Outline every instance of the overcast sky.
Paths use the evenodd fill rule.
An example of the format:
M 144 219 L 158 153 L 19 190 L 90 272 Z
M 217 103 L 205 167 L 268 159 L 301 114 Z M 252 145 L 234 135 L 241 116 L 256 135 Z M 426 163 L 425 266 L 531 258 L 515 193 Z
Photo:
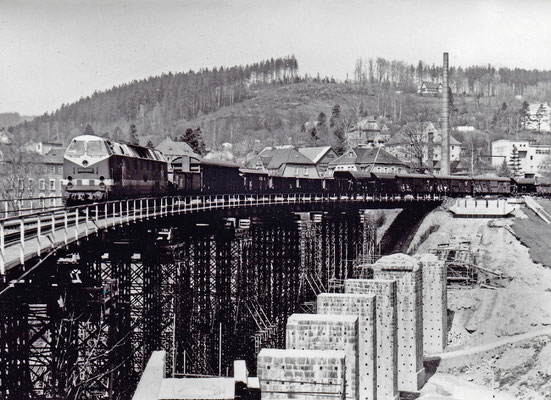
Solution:
M 0 111 L 34 115 L 52 111 L 83 96 L 127 82 L 166 72 L 250 63 L 268 58 L 296 54 L 301 73 L 319 74 L 344 79 L 348 73 L 352 76 L 356 58 L 380 57 L 416 63 L 419 59 L 431 63 L 441 63 L 443 50 L 450 52 L 450 65 L 492 64 L 498 66 L 551 69 L 551 0 L 284 0 L 203 0 L 193 1 L 159 0 L 155 1 L 81 0 L 64 1 L 40 0 L 32 1 L 0 0 Z

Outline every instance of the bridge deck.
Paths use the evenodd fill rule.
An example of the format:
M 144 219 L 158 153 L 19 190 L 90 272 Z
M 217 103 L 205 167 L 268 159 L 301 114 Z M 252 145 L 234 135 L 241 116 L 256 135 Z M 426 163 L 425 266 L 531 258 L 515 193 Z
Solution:
M 410 196 L 388 195 L 368 196 L 364 194 L 301 194 L 238 195 L 199 196 L 151 198 L 116 201 L 68 208 L 62 210 L 58 209 L 15 217 L 0 219 L 0 276 L 5 275 L 7 271 L 32 259 L 43 256 L 53 249 L 73 242 L 104 229 L 124 224 L 146 220 L 153 218 L 225 209 L 282 205 L 345 203 L 365 203 L 366 205 L 376 203 L 392 203 L 398 207 L 407 204 L 441 200 L 439 196 L 426 196 L 414 198 Z

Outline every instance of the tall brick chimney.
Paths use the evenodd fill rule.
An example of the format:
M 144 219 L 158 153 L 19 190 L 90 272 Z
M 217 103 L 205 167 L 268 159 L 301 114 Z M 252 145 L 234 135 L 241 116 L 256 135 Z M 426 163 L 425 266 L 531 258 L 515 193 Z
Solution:
M 442 129 L 441 150 L 441 168 L 440 173 L 443 175 L 450 175 L 450 161 L 449 138 L 449 92 L 448 94 L 449 87 L 448 68 L 449 64 L 448 55 L 446 51 L 443 55 L 443 70 L 442 115 L 442 121 L 441 125 Z

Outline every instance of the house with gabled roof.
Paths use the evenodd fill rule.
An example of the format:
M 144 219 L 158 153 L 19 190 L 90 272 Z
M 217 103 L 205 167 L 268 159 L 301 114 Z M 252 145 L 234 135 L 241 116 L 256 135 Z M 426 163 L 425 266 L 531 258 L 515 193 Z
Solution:
M 175 141 L 168 135 L 164 140 L 159 143 L 155 148 L 163 153 L 167 159 L 167 160 L 171 161 L 172 159 L 186 155 L 197 156 L 187 142 L 179 142 Z
M 346 142 L 348 147 L 353 148 L 361 146 L 375 147 L 383 145 L 386 139 L 385 138 L 386 132 L 384 134 L 380 125 L 373 117 L 367 117 L 362 119 L 347 132 L 346 133 Z M 389 131 L 388 130 L 385 125 L 386 131 Z
M 338 156 L 334 149 L 330 146 L 322 146 L 318 147 L 305 147 L 297 149 L 300 153 L 312 161 L 313 161 L 320 176 L 324 176 L 328 168 L 329 163 L 338 158 Z
M 283 149 L 275 149 L 272 151 L 270 160 L 266 168 L 269 174 L 273 175 L 289 177 L 302 177 L 317 178 L 319 175 L 314 162 L 302 154 L 294 148 L 287 148 Z
M 419 137 L 411 138 L 409 133 L 404 128 L 391 137 L 386 144 L 385 148 L 390 154 L 419 169 L 428 169 L 437 173 L 440 167 L 442 134 L 441 130 L 436 128 L 430 121 L 416 127 Z M 450 164 L 455 165 L 460 161 L 463 150 L 461 143 L 450 134 L 449 146 L 450 144 Z M 415 155 L 419 150 L 414 146 L 422 146 L 423 158 L 423 166 L 417 165 L 419 161 L 415 159 Z
M 409 166 L 396 157 L 385 151 L 382 147 L 372 148 L 359 147 L 349 149 L 341 156 L 329 164 L 328 171 L 330 176 L 336 171 L 360 171 L 369 172 L 392 173 L 404 173 L 409 170 Z
M 418 93 L 422 95 L 432 95 L 437 96 L 441 94 L 443 90 L 443 86 L 442 83 L 438 82 L 433 82 L 423 81 L 419 87 L 418 89 Z

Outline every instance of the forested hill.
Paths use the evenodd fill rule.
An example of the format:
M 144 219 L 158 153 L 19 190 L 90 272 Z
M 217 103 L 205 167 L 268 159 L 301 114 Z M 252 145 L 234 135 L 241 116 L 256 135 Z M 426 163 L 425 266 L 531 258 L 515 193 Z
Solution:
M 137 125 L 139 137 L 153 136 L 162 137 L 173 133 L 179 121 L 188 121 L 226 106 L 230 106 L 245 100 L 256 87 L 269 84 L 283 85 L 298 81 L 298 64 L 294 55 L 263 61 L 250 65 L 225 68 L 203 69 L 197 72 L 169 73 L 117 86 L 103 92 L 96 92 L 91 96 L 85 97 L 73 104 L 63 105 L 55 112 L 43 115 L 19 125 L 10 130 L 35 140 L 55 137 L 59 140 L 65 140 L 83 132 L 86 125 L 90 125 L 96 134 L 108 134 L 112 136 L 124 136 L 130 124 Z
M 293 55 L 247 65 L 166 74 L 124 84 L 79 100 L 75 103 L 61 106 L 59 110 L 13 126 L 9 130 L 21 136 L 21 140 L 58 140 L 67 143 L 69 139 L 86 131 L 116 139 L 133 140 L 137 137 L 143 145 L 150 141 L 155 145 L 168 135 L 178 138 L 186 135 L 186 130 L 200 131 L 208 149 L 221 150 L 225 142 L 232 143 L 234 155 L 240 159 L 264 146 L 282 144 L 341 145 L 342 131 L 351 128 L 362 118 L 373 117 L 393 134 L 409 122 L 430 121 L 439 123 L 441 104 L 439 98 L 417 96 L 417 87 L 424 81 L 439 82 L 441 75 L 441 67 L 420 62 L 415 65 L 400 61 L 380 58 L 357 61 L 352 80 L 337 83 L 332 78 L 299 74 L 299 64 Z M 517 134 L 526 103 L 551 103 L 551 71 L 498 68 L 489 66 L 451 67 L 450 86 L 452 90 L 451 126 L 471 125 L 490 134 L 484 143 L 472 143 L 487 146 L 487 141 Z M 323 121 L 335 118 L 335 114 L 340 114 L 339 123 L 332 125 Z

